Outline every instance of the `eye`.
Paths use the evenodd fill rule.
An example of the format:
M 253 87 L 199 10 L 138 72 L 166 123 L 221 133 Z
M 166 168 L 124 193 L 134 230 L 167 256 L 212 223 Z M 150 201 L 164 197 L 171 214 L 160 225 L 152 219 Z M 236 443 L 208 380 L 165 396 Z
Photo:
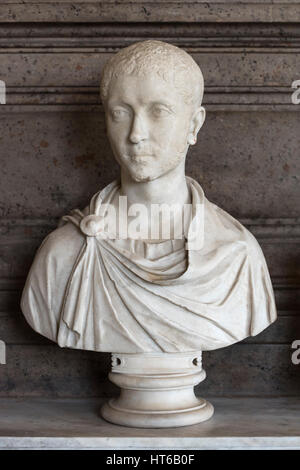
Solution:
M 166 116 L 172 113 L 171 112 L 167 107 L 166 107 L 162 105 L 156 105 L 152 107 L 151 110 L 152 115 L 157 118 L 161 118 Z
M 112 110 L 111 109 L 111 114 L 112 118 L 114 121 L 118 121 L 122 120 L 127 117 L 129 113 L 128 112 L 126 109 L 122 108 L 116 108 Z

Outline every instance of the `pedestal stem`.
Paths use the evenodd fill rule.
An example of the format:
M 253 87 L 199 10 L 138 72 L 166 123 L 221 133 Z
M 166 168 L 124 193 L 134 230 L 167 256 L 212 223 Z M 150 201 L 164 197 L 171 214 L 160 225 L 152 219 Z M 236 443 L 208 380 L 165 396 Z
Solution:
M 204 399 L 196 397 L 194 393 L 194 386 L 204 380 L 206 375 L 201 363 L 201 352 L 190 352 L 186 353 L 156 353 L 134 354 L 112 354 L 112 371 L 109 375 L 110 380 L 122 389 L 119 397 L 111 400 L 102 407 L 101 414 L 106 421 L 125 426 L 151 428 L 175 427 L 195 424 L 209 419 L 213 414 L 213 406 Z

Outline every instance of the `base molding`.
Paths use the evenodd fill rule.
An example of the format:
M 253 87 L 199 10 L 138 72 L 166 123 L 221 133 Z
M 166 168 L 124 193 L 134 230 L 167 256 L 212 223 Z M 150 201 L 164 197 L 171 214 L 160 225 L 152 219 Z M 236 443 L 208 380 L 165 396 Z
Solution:
M 124 426 L 144 428 L 161 428 L 186 426 L 195 424 L 208 420 L 213 414 L 214 410 L 212 405 L 204 399 L 196 397 L 194 393 L 194 387 L 205 379 L 206 375 L 201 362 L 201 351 L 183 353 L 156 353 L 134 354 L 112 354 L 112 371 L 109 375 L 109 379 L 121 389 L 119 397 L 112 399 L 101 408 L 101 416 L 109 422 Z

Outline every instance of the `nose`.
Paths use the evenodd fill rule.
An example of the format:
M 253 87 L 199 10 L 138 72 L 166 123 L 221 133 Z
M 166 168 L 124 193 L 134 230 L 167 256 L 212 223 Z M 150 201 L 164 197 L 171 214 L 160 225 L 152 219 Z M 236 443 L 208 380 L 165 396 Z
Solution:
M 147 126 L 145 120 L 141 117 L 143 116 L 135 116 L 133 120 L 131 129 L 129 137 L 130 142 L 134 144 L 136 144 L 146 139 L 148 136 Z

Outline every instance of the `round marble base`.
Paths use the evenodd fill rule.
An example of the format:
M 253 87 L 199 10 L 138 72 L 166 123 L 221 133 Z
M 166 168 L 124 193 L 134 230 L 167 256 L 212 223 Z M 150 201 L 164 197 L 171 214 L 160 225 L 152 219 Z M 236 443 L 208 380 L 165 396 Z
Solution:
M 194 386 L 204 380 L 206 375 L 201 365 L 201 352 L 191 353 L 157 353 L 135 354 L 113 354 L 112 358 L 113 364 L 112 371 L 109 375 L 110 380 L 122 389 L 119 397 L 111 400 L 102 407 L 101 414 L 104 419 L 115 424 L 132 427 L 153 428 L 178 427 L 196 424 L 209 419 L 213 414 L 213 406 L 204 399 L 195 397 Z

